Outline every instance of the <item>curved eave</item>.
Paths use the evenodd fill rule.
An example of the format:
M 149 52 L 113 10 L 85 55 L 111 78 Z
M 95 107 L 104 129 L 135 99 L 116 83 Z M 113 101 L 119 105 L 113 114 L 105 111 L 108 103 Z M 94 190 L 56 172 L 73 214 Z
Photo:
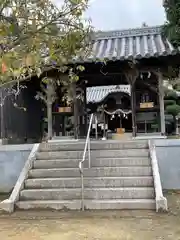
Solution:
M 130 97 L 131 92 L 130 87 L 129 85 L 122 85 L 118 86 L 112 85 L 110 86 L 103 86 L 93 87 L 87 88 L 87 103 L 100 103 L 104 101 L 110 94 L 115 93 L 121 93 L 128 94 Z

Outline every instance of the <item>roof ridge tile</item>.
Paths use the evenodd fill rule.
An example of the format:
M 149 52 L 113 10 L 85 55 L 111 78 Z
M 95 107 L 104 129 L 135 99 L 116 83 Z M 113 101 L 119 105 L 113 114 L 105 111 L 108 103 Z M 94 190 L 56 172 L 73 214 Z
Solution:
M 154 35 L 161 34 L 162 30 L 162 26 L 153 26 L 155 27 L 150 27 L 134 28 L 121 30 L 107 31 L 97 32 L 95 33 L 95 37 L 97 40 L 108 39 L 117 38 L 132 37 L 148 35 Z

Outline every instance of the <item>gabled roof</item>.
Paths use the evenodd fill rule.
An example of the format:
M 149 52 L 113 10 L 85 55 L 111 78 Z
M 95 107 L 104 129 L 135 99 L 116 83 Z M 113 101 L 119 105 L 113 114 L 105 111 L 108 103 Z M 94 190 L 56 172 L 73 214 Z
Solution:
M 93 47 L 91 52 L 89 56 L 87 57 L 85 61 L 96 61 L 97 59 L 118 60 L 126 60 L 147 58 L 163 56 L 174 55 L 178 53 L 180 49 L 175 49 L 168 39 L 164 39 L 162 36 L 162 26 L 157 26 L 155 27 L 146 27 L 134 29 L 130 29 L 117 31 L 101 32 L 97 32 L 95 35 L 95 39 L 93 43 Z
M 103 86 L 91 87 L 87 88 L 86 93 L 87 91 L 87 98 L 86 96 L 87 102 L 88 103 L 98 103 L 104 100 L 108 95 L 112 93 L 121 92 L 125 93 L 129 95 L 131 94 L 131 89 L 130 85 L 113 85 L 109 86 Z

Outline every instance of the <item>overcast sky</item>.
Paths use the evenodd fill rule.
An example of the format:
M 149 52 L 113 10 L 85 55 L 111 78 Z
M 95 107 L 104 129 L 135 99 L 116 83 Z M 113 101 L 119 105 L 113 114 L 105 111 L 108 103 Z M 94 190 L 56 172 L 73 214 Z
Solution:
M 163 24 L 165 20 L 164 10 L 162 6 L 162 0 L 90 0 L 90 6 L 86 14 L 86 16 L 92 20 L 92 24 L 96 29 L 101 30 L 111 30 L 128 28 L 141 27 L 142 23 L 145 22 L 150 26 L 159 25 Z M 53 0 L 58 2 L 62 0 L 60 0 Z

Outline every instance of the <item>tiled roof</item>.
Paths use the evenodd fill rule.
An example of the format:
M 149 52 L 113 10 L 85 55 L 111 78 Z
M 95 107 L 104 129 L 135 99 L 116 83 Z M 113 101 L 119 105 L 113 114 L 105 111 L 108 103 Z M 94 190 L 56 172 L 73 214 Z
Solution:
M 141 28 L 124 30 L 120 31 L 100 32 L 96 33 L 91 53 L 86 59 L 85 61 L 95 61 L 99 59 L 118 60 L 149 58 L 154 57 L 172 55 L 176 54 L 179 50 L 175 49 L 172 45 L 167 39 L 163 39 L 161 32 L 162 32 L 162 28 L 159 26 L 155 27 L 145 27 Z
M 87 103 L 97 103 L 103 101 L 110 93 L 115 92 L 122 92 L 126 93 L 130 95 L 131 93 L 130 85 L 112 85 L 110 86 L 100 86 L 87 88 Z

